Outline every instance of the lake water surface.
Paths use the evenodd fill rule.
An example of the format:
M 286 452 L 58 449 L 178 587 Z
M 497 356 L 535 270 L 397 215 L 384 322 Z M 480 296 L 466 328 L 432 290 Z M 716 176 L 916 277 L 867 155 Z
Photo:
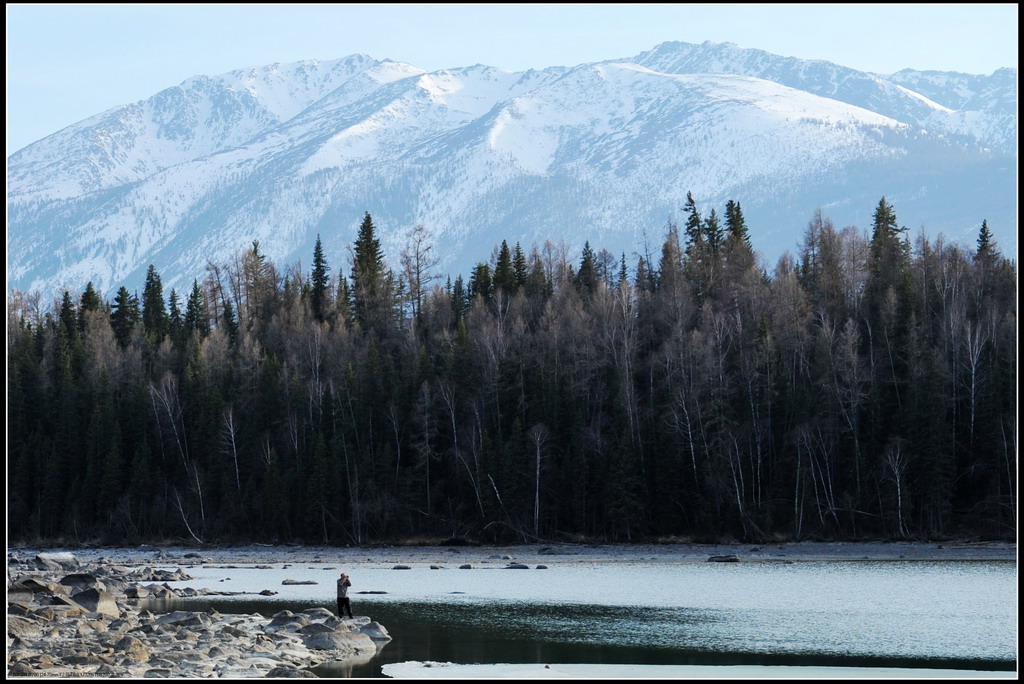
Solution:
M 611 663 L 701 665 L 781 665 L 942 668 L 1003 671 L 1016 669 L 1017 619 L 1016 566 L 1015 561 L 871 561 L 699 563 L 591 562 L 577 560 L 561 565 L 553 561 L 548 569 L 509 570 L 496 567 L 394 570 L 387 564 L 351 565 L 353 611 L 382 623 L 393 637 L 373 658 L 314 668 L 322 676 L 380 677 L 382 664 L 411 660 L 468 663 Z M 334 610 L 335 568 L 295 566 L 268 569 L 200 567 L 186 569 L 196 579 L 169 584 L 235 591 L 278 590 L 274 597 L 211 597 L 185 600 L 170 607 L 264 614 L 322 606 Z M 318 582 L 314 585 L 281 586 L 284 578 Z

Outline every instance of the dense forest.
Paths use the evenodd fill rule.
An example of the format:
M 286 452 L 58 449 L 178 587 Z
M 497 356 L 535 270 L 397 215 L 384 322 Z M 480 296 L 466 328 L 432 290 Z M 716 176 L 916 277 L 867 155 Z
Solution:
M 571 255 L 563 245 L 495 246 L 465 280 L 437 274 L 437 247 L 428 229 L 417 225 L 391 269 L 368 212 L 343 268 L 316 243 L 310 269 L 274 265 L 252 242 L 229 264 L 209 264 L 187 292 L 164 291 L 158 271 L 150 266 L 141 297 L 122 286 L 109 302 L 90 285 L 49 305 L 34 293 L 8 294 L 8 535 L 10 541 L 117 544 L 156 541 L 358 544 L 462 538 L 484 541 L 775 541 L 813 539 L 1016 537 L 1016 263 L 1000 254 L 984 221 L 975 248 L 910 236 L 884 198 L 876 205 L 870 229 L 836 228 L 819 209 L 811 218 L 796 251 L 770 268 L 759 263 L 739 203 L 702 215 L 688 194 L 683 224 L 669 223 L 653 248 L 629 257 L 586 247 Z

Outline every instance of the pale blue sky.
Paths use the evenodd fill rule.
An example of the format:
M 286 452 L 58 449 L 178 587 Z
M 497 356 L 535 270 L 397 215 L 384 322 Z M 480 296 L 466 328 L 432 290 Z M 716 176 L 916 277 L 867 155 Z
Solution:
M 816 5 L 682 4 L 474 4 L 199 5 L 195 4 L 133 5 L 6 5 L 7 51 L 7 154 L 75 122 L 115 106 L 141 100 L 197 74 L 217 74 L 239 68 L 308 59 L 333 59 L 356 53 L 408 62 L 427 70 L 482 64 L 513 70 L 577 64 L 632 56 L 665 41 L 734 43 L 787 56 L 827 60 L 861 70 L 887 74 L 905 68 L 987 74 L 1003 66 L 1017 67 L 1017 4 L 820 4 Z

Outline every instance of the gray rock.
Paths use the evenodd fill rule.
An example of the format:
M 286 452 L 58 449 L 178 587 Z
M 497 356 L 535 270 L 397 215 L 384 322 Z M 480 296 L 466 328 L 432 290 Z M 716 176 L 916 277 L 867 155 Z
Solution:
M 317 675 L 310 671 L 296 668 L 288 665 L 276 666 L 268 672 L 266 678 L 317 678 Z
M 272 620 L 264 628 L 265 631 L 272 632 L 283 630 L 292 631 L 296 631 L 307 625 L 311 622 L 309 618 L 304 615 L 297 615 L 290 612 L 292 611 L 281 611 L 273 616 Z
M 143 642 L 136 638 L 131 636 L 125 636 L 114 645 L 114 651 L 129 656 L 132 660 L 147 661 L 150 657 L 150 651 Z
M 70 552 L 47 552 L 36 555 L 34 560 L 36 565 L 42 569 L 55 570 L 76 568 L 80 566 L 79 560 Z
M 34 616 L 43 620 L 52 621 L 62 620 L 77 615 L 84 613 L 84 609 L 76 604 L 67 603 L 62 605 L 54 605 L 42 606 L 31 611 L 30 616 Z
M 411 569 L 411 567 L 407 565 L 397 564 L 399 565 L 394 565 L 392 569 L 395 570 L 407 570 Z
M 69 588 L 72 595 L 80 591 L 91 588 L 105 590 L 106 588 L 100 580 L 95 575 L 88 573 L 75 573 L 64 576 L 58 583 Z
M 707 560 L 707 562 L 739 562 L 740 558 L 733 554 L 727 554 L 723 555 L 716 555 L 710 556 Z
M 375 621 L 371 621 L 371 622 L 360 627 L 358 631 L 374 640 L 390 641 L 392 638 L 383 625 Z
M 23 661 L 19 661 L 10 668 L 7 673 L 10 676 L 22 676 L 27 677 L 32 676 L 36 673 L 31 666 Z
M 281 584 L 284 585 L 315 585 L 319 583 L 312 580 L 304 580 L 284 579 Z
M 144 672 L 143 677 L 148 678 L 167 678 L 171 676 L 171 668 L 153 668 Z
M 207 626 L 211 623 L 211 619 L 206 614 L 187 611 L 174 611 L 174 612 L 159 616 L 156 620 L 156 624 L 163 626 L 171 625 L 179 627 L 192 627 L 196 626 L 203 627 Z
M 8 590 L 7 596 L 9 605 L 13 604 L 22 607 L 29 607 L 34 601 L 34 593 L 25 587 L 15 587 L 13 584 Z
M 8 615 L 26 616 L 30 614 L 31 603 L 25 603 L 11 602 L 9 599 L 8 606 Z
M 306 616 L 312 620 L 324 620 L 334 618 L 334 614 L 328 609 L 321 607 L 304 609 L 300 614 Z
M 332 617 L 321 623 L 315 623 L 317 624 L 321 624 L 333 630 L 351 630 L 353 624 L 355 620 L 332 616 Z
M 29 577 L 21 577 L 13 582 L 8 588 L 8 592 L 29 592 L 33 594 L 67 594 L 67 589 L 57 583 L 49 582 L 41 578 Z
M 223 625 L 217 633 L 228 637 L 243 638 L 249 637 L 249 633 L 246 631 L 230 625 Z
M 112 678 L 118 678 L 127 676 L 127 670 L 125 666 L 117 667 L 107 664 L 103 664 L 92 675 L 97 677 Z
M 47 654 L 44 654 L 34 659 L 34 664 L 37 669 L 51 669 L 57 666 L 53 657 Z
M 38 621 L 25 617 L 8 615 L 7 620 L 7 632 L 9 636 L 24 637 L 39 634 L 41 626 Z
M 374 651 L 376 647 L 370 637 L 359 632 L 341 631 L 331 631 L 303 637 L 303 642 L 307 648 L 314 650 L 337 650 L 355 652 Z
M 529 569 L 529 566 L 521 563 L 511 563 L 506 566 L 505 570 L 506 569 Z
M 176 665 L 169 660 L 154 655 L 149 658 L 148 663 L 151 667 L 158 669 L 168 669 L 172 668 Z
M 124 590 L 124 594 L 126 598 L 137 599 L 147 598 L 150 594 L 150 590 L 146 586 L 139 584 L 127 586 Z
M 79 652 L 64 659 L 67 664 L 76 665 L 99 665 L 105 662 L 101 657 L 93 653 L 83 652 Z
M 459 569 L 473 569 L 473 566 L 470 564 L 464 564 L 459 566 Z
M 120 616 L 121 612 L 113 596 L 103 590 L 91 588 L 80 592 L 76 593 L 71 597 L 73 601 L 90 612 L 96 612 L 112 616 L 116 618 Z

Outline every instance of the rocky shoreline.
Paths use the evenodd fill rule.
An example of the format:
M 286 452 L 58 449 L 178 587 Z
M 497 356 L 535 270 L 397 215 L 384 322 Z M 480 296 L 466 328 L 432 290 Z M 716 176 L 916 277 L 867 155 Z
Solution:
M 208 590 L 174 590 L 166 582 L 191 579 L 182 569 L 172 571 L 115 564 L 105 557 L 86 562 L 70 552 L 40 553 L 29 560 L 8 556 L 7 677 L 92 677 L 113 678 L 168 677 L 238 678 L 259 677 L 316 677 L 308 668 L 322 663 L 369 656 L 391 638 L 383 626 L 362 615 L 343 620 L 325 608 L 311 608 L 298 613 L 284 610 L 269 618 L 259 615 L 224 615 L 212 610 L 200 612 L 180 610 L 159 615 L 139 606 L 146 599 L 225 594 Z
M 391 638 L 384 627 L 364 616 L 341 620 L 326 608 L 312 608 L 296 613 L 284 610 L 271 617 L 182 610 L 157 615 L 147 608 L 153 599 L 250 594 L 270 596 L 278 591 L 230 592 L 199 588 L 173 588 L 167 583 L 193 580 L 188 571 L 196 567 L 273 569 L 309 566 L 322 569 L 372 567 L 447 567 L 441 563 L 458 559 L 456 568 L 547 567 L 544 563 L 650 563 L 868 561 L 1017 560 L 1014 542 L 808 542 L 762 545 L 722 544 L 539 544 L 492 547 L 452 542 L 438 546 L 324 547 L 295 545 L 226 547 L 144 546 L 129 548 L 75 548 L 73 552 L 8 548 L 8 603 L 7 676 L 59 677 L 76 676 L 104 678 L 168 677 L 242 678 L 255 677 L 313 677 L 312 667 L 329 662 L 366 662 Z

